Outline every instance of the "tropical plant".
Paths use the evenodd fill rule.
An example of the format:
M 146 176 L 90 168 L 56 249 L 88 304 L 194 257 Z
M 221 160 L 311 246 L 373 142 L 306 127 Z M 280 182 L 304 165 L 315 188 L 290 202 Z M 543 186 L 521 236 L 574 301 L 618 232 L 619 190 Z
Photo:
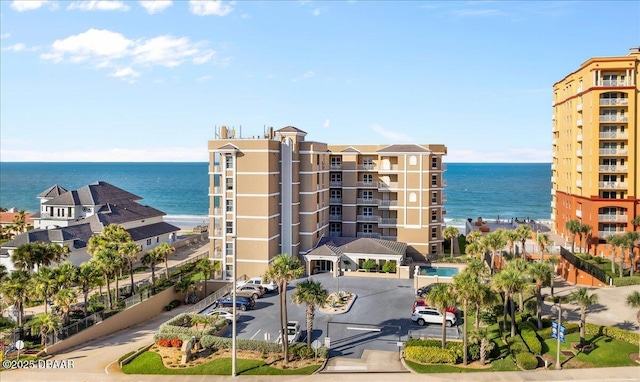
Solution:
M 169 278 L 168 265 L 168 259 L 169 255 L 175 252 L 175 248 L 171 245 L 169 243 L 163 242 L 165 243 L 162 243 L 156 247 L 156 251 L 160 254 L 161 258 L 164 259 L 165 267 L 166 277 Z
M 579 229 L 578 235 L 580 243 L 580 249 L 581 253 L 588 253 L 590 242 L 589 237 L 590 239 L 590 234 L 593 228 L 589 225 L 580 224 L 580 231 Z M 583 249 L 582 251 L 583 235 L 585 239 L 584 244 L 584 252 Z
M 37 296 L 42 298 L 44 302 L 44 313 L 47 313 L 49 298 L 54 292 L 57 284 L 54 272 L 51 268 L 44 266 L 38 268 L 38 271 L 32 275 L 32 284 L 29 285 L 33 288 L 33 291 Z
M 130 275 L 130 287 L 131 295 L 135 294 L 135 286 L 133 274 L 134 274 L 134 264 L 137 260 L 137 256 L 139 252 L 139 248 L 132 239 L 130 242 L 126 242 L 119 246 L 119 253 L 128 266 Z
M 208 258 L 202 258 L 197 261 L 195 265 L 195 271 L 203 273 L 204 287 L 203 285 L 204 291 L 204 297 L 208 296 L 207 289 L 207 284 L 206 280 L 210 279 L 211 274 L 214 270 L 215 266 L 213 262 Z
M 143 265 L 149 266 L 151 270 L 152 288 L 152 293 L 155 294 L 156 290 L 155 283 L 156 285 L 155 269 L 156 265 L 163 259 L 163 256 L 158 250 L 159 247 L 156 247 L 149 250 L 143 255 L 141 260 Z
M 480 315 L 482 307 L 488 307 L 493 305 L 497 301 L 497 296 L 492 289 L 489 284 L 483 283 L 479 283 L 477 293 L 475 297 L 475 330 L 478 331 L 480 327 Z
M 532 230 L 528 225 L 522 224 L 521 223 L 516 230 L 519 236 L 521 242 L 522 248 L 522 255 L 525 260 L 526 258 L 526 242 L 531 236 L 533 231 Z
M 75 291 L 68 289 L 61 289 L 54 295 L 54 302 L 60 310 L 63 325 L 69 325 L 69 314 L 72 304 L 76 302 L 77 298 Z
M 8 278 L 8 274 L 6 266 L 4 264 L 0 264 L 0 282 L 3 281 L 7 276 Z
M 328 294 L 327 290 L 323 288 L 321 282 L 315 282 L 310 278 L 297 284 L 295 291 L 292 293 L 291 298 L 293 302 L 299 305 L 306 304 L 306 314 L 307 346 L 311 346 L 313 327 L 313 323 L 315 315 L 315 308 L 324 304 L 328 298 Z
M 361 268 L 367 271 L 368 272 L 372 270 L 372 269 L 376 269 L 378 265 L 377 264 L 374 259 L 367 259 L 362 263 Z
M 488 333 L 486 329 L 480 330 L 476 329 L 475 333 L 471 337 L 471 342 L 475 344 L 479 345 L 480 349 L 479 353 L 480 361 L 481 365 L 485 365 L 487 356 L 493 349 L 495 347 L 495 343 L 490 340 Z
M 631 224 L 632 224 L 634 228 L 634 232 L 640 225 L 640 215 L 637 216 L 631 220 Z
M 615 261 L 617 249 L 622 247 L 624 239 L 623 239 L 622 235 L 611 235 L 606 238 L 607 243 L 611 246 L 611 274 L 615 273 Z M 622 278 L 622 270 L 620 270 L 620 274 Z
M 504 294 L 503 299 L 503 306 L 504 310 L 503 315 L 503 331 L 506 331 L 506 317 L 508 310 L 508 302 L 511 302 L 510 316 L 511 318 L 511 337 L 515 336 L 516 332 L 515 311 L 515 306 L 513 298 L 513 295 L 524 288 L 525 282 L 524 277 L 518 272 L 510 268 L 502 271 L 495 275 L 492 281 L 495 290 Z
M 304 272 L 304 268 L 298 259 L 288 254 L 279 254 L 274 258 L 262 279 L 272 280 L 279 286 L 280 324 L 281 338 L 284 339 L 288 338 L 286 328 L 288 320 L 287 311 L 287 286 L 289 282 L 301 276 Z M 282 342 L 284 359 L 284 363 L 288 364 L 289 359 L 288 348 L 288 341 L 284 340 Z
M 84 316 L 87 317 L 87 311 L 88 295 L 91 289 L 95 282 L 100 279 L 100 272 L 96 267 L 94 262 L 89 261 L 89 262 L 82 263 L 78 269 L 76 281 L 77 281 L 83 294 L 83 302 L 84 300 L 83 308 Z
M 64 257 L 65 249 L 63 249 L 68 247 L 63 247 L 58 244 L 51 244 L 43 242 L 32 242 L 20 245 L 12 252 L 11 259 L 15 267 L 15 268 L 27 271 L 32 273 L 36 266 L 49 266 L 55 261 L 59 261 Z
M 24 308 L 24 304 L 30 300 L 30 275 L 27 271 L 21 270 L 14 270 L 3 282 L 0 286 L 0 291 L 9 304 L 12 304 L 18 312 L 18 326 L 23 327 Z
M 539 252 L 540 250 L 540 261 L 544 261 L 544 254 L 547 250 L 548 244 L 549 246 L 552 242 L 550 239 L 548 234 L 544 233 L 537 233 L 536 236 Z
M 453 257 L 454 247 L 454 239 L 456 239 L 460 235 L 459 230 L 455 227 L 451 226 L 447 226 L 443 231 L 442 235 L 444 239 L 449 240 L 450 240 L 451 245 L 450 252 L 450 256 Z
M 628 249 L 628 253 L 630 265 L 631 265 L 630 270 L 630 276 L 633 276 L 636 262 L 634 250 L 636 241 L 640 240 L 640 232 L 626 232 L 623 237 L 624 239 L 624 247 Z
M 100 245 L 95 247 L 91 247 L 89 250 L 93 257 L 91 260 L 95 266 L 103 275 L 107 289 L 107 295 L 109 308 L 113 310 L 113 301 L 111 293 L 110 282 L 111 277 L 115 275 L 116 270 L 119 269 L 121 259 L 116 250 L 110 245 Z M 94 236 L 90 240 L 90 242 L 97 236 Z
M 626 303 L 633 308 L 638 309 L 636 318 L 639 323 L 640 323 L 640 293 L 639 291 L 635 291 L 628 295 L 626 299 Z
M 27 231 L 29 226 L 27 222 L 26 214 L 25 210 L 19 210 L 17 214 L 14 216 L 13 223 L 13 229 L 19 233 L 23 233 Z
M 483 241 L 484 246 L 491 252 L 491 265 L 490 263 L 491 274 L 494 274 L 495 270 L 495 258 L 499 251 L 503 249 L 506 244 L 506 240 L 504 234 L 504 229 L 498 229 L 497 231 L 491 232 L 484 236 Z
M 474 258 L 482 260 L 482 256 L 486 251 L 483 241 L 474 241 L 466 246 L 465 249 L 465 253 L 470 256 L 473 256 Z M 473 232 L 477 232 L 479 231 L 475 231 Z
M 571 252 L 575 254 L 575 245 L 576 237 L 581 231 L 581 227 L 582 225 L 580 221 L 576 219 L 570 219 L 572 220 L 568 220 L 565 224 L 565 228 L 571 235 Z
M 483 236 L 482 234 L 483 233 L 478 230 L 474 230 L 468 234 L 465 238 L 465 239 L 468 244 L 470 244 L 481 241 Z
M 453 295 L 449 289 L 449 284 L 443 283 L 438 283 L 430 290 L 426 297 L 426 299 L 429 305 L 435 307 L 439 311 L 442 316 L 442 349 L 445 349 L 446 345 L 446 309 L 451 306 L 455 303 L 455 299 Z
M 34 316 L 29 322 L 29 326 L 32 331 L 32 334 L 39 333 L 41 337 L 41 345 L 46 346 L 46 338 L 48 334 L 57 330 L 62 327 L 62 323 L 58 317 L 51 313 L 42 313 Z
M 452 286 L 454 294 L 457 300 L 463 304 L 463 364 L 467 366 L 468 360 L 468 331 L 467 318 L 468 306 L 470 302 L 474 302 L 481 297 L 478 296 L 479 286 L 478 276 L 472 272 L 467 272 L 466 270 L 454 277 Z
M 197 294 L 198 287 L 196 281 L 191 278 L 184 278 L 179 280 L 175 287 L 177 293 L 184 293 L 184 302 L 185 304 L 197 302 L 198 299 Z
M 514 247 L 515 247 L 515 243 L 519 241 L 520 240 L 520 236 L 516 231 L 512 230 L 509 230 L 505 231 L 505 239 L 507 243 L 509 249 L 509 253 L 514 254 L 515 254 Z
M 74 285 L 76 281 L 78 269 L 73 263 L 67 261 L 52 269 L 56 280 L 56 290 L 63 288 L 69 288 Z
M 537 262 L 529 264 L 527 270 L 527 274 L 533 279 L 535 284 L 536 306 L 536 316 L 538 329 L 542 329 L 542 308 L 543 304 L 542 291 L 542 287 L 550 285 L 552 277 L 552 272 L 548 265 L 544 263 Z
M 508 267 L 512 269 L 516 272 L 522 275 L 527 275 L 527 268 L 529 263 L 522 259 L 516 259 L 508 264 Z M 523 297 L 524 287 L 518 291 L 518 301 L 519 299 L 518 307 L 521 312 L 524 308 L 524 295 Z
M 581 314 L 580 335 L 580 345 L 584 345 L 585 341 L 585 333 L 587 310 L 590 306 L 596 304 L 598 301 L 598 295 L 594 294 L 589 294 L 589 288 L 581 287 L 573 291 L 569 296 L 569 301 L 570 301 L 579 305 Z

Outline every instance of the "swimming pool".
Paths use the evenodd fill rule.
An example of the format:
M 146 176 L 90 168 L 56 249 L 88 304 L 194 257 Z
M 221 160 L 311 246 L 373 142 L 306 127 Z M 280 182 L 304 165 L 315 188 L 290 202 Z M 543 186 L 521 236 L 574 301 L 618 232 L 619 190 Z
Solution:
M 423 266 L 419 266 L 418 269 L 417 275 L 422 276 L 433 276 L 448 277 L 452 277 L 458 274 L 459 270 L 455 267 L 441 267 Z

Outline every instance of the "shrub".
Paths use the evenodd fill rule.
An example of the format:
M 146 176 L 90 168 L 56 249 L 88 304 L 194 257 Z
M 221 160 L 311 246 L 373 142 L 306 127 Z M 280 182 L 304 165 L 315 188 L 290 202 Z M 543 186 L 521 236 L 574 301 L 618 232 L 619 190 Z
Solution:
M 525 343 L 528 347 L 531 352 L 536 355 L 542 355 L 542 345 L 536 334 L 534 330 L 527 330 L 520 333 Z
M 161 347 L 170 347 L 171 345 L 171 344 L 170 340 L 161 338 L 157 340 L 157 345 Z
M 573 333 L 577 333 L 579 330 L 579 324 L 575 323 L 567 323 L 562 325 L 566 326 L 565 327 L 565 335 L 568 335 Z M 545 327 L 545 328 L 537 331 L 538 336 L 543 340 L 551 339 L 552 338 L 551 333 L 551 327 Z
M 181 300 L 176 300 L 178 299 L 171 301 L 165 308 L 166 311 L 170 311 L 181 305 Z
M 420 346 L 437 347 L 441 346 L 441 341 L 439 340 L 435 340 L 415 339 L 410 339 L 406 342 L 405 346 L 407 347 L 412 346 Z
M 309 347 L 304 343 L 297 343 L 292 345 L 289 350 L 293 356 L 298 358 L 301 359 L 305 359 L 312 358 L 316 355 L 315 354 L 314 350 Z
M 523 341 L 518 337 L 510 337 L 508 340 L 509 349 L 512 355 L 516 355 L 523 352 L 528 353 L 529 351 L 527 347 Z
M 601 326 L 589 323 L 586 323 L 585 330 L 586 334 L 591 335 L 602 335 L 614 339 L 626 342 L 633 344 L 637 344 L 640 340 L 640 334 L 632 332 L 617 328 L 611 327 Z
M 366 260 L 362 263 L 361 268 L 367 271 L 369 271 L 377 268 L 377 264 L 374 259 L 369 259 L 367 260 Z
M 478 343 L 470 343 L 468 346 L 468 357 L 470 361 L 480 360 L 480 344 Z
M 519 367 L 525 370 L 532 370 L 536 368 L 538 364 L 538 360 L 536 356 L 530 353 L 526 352 L 521 352 L 523 353 L 518 353 L 515 358 L 516 358 L 516 362 Z
M 382 271 L 388 273 L 395 273 L 396 271 L 396 263 L 388 260 L 383 264 Z
M 456 362 L 457 357 L 454 351 L 449 349 L 442 349 L 437 347 L 421 346 L 410 346 L 405 348 L 405 356 L 411 360 L 422 363 L 448 363 L 452 364 Z
M 629 277 L 614 277 L 613 280 L 613 285 L 619 287 L 623 286 L 636 285 L 640 285 L 640 276 L 631 276 Z
M 182 340 L 178 338 L 175 338 L 171 340 L 171 346 L 176 348 L 180 348 L 181 347 L 183 342 Z

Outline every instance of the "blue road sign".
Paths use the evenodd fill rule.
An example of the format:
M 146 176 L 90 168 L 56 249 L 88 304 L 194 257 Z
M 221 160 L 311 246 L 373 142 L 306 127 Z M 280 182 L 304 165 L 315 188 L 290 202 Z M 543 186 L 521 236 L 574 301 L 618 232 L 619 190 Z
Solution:
M 558 339 L 558 324 L 556 321 L 552 321 L 551 326 L 551 332 L 552 338 Z
M 564 325 L 562 325 L 560 326 L 559 335 L 560 341 L 563 343 L 565 343 L 565 331 L 566 329 Z

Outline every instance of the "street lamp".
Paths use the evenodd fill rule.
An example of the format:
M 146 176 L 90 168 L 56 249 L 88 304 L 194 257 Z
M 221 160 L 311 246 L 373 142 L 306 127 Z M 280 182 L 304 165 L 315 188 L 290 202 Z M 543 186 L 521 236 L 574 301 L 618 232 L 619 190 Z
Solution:
M 236 372 L 237 350 L 236 345 L 237 341 L 236 332 L 237 329 L 236 324 L 236 317 L 237 311 L 236 304 L 237 272 L 236 268 L 237 262 L 236 235 L 234 235 L 230 238 L 232 238 L 233 249 L 232 276 L 232 338 L 232 377 L 236 377 Z
M 561 334 L 562 320 L 563 316 L 566 319 L 568 315 L 566 311 L 562 312 L 561 302 L 558 299 L 558 304 L 552 307 L 552 313 L 557 311 L 558 315 L 557 322 L 557 351 L 556 366 L 558 370 L 563 369 L 560 361 L 560 352 Z

